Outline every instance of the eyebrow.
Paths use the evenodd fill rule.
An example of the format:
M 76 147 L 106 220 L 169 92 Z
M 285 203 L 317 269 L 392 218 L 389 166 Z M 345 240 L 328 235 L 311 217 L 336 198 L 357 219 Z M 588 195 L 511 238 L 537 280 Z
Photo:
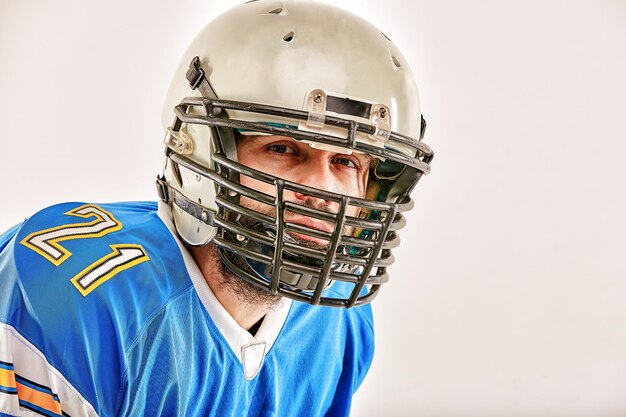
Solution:
M 297 143 L 302 143 L 307 144 L 305 140 L 301 139 L 297 139 L 293 137 L 289 136 L 277 135 L 244 135 L 240 133 L 236 136 L 238 136 L 242 139 L 246 140 L 257 141 L 262 139 L 283 140 L 288 139 L 292 140 Z M 366 158 L 366 162 L 371 167 L 373 162 L 378 160 L 371 155 L 366 153 L 359 152 L 352 150 L 351 154 L 357 157 L 362 156 Z M 341 153 L 347 155 L 347 153 Z

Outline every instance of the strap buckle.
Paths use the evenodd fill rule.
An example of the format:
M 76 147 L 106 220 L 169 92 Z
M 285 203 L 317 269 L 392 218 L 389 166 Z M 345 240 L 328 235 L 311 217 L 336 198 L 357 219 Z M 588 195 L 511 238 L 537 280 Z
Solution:
M 205 74 L 204 70 L 200 66 L 200 60 L 198 56 L 195 56 L 190 63 L 189 68 L 186 73 L 186 77 L 189 82 L 190 88 L 194 90 L 199 87 L 203 79 L 205 79 Z
M 157 189 L 157 193 L 160 199 L 165 203 L 169 203 L 170 199 L 169 198 L 168 187 L 166 182 L 165 181 L 164 177 L 160 176 L 157 176 L 156 185 Z

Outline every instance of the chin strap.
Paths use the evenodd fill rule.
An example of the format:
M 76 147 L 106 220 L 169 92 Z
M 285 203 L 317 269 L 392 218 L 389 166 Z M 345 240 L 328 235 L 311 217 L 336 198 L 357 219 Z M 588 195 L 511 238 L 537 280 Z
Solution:
M 192 60 L 189 65 L 189 69 L 187 70 L 186 77 L 189 82 L 190 88 L 193 90 L 197 88 L 203 96 L 209 98 L 214 99 L 218 99 L 217 95 L 206 74 L 204 70 L 200 65 L 200 60 L 198 56 L 195 56 Z
M 171 202 L 192 216 L 208 225 L 215 226 L 214 221 L 215 213 L 211 210 L 196 203 L 185 196 L 174 188 L 170 187 L 162 176 L 157 176 L 156 184 L 157 186 L 157 193 L 162 201 L 169 204 Z
M 280 279 L 281 283 L 286 284 L 294 289 L 306 291 L 314 291 L 317 285 L 318 278 L 314 275 L 300 271 L 300 272 L 291 271 L 287 268 L 281 268 L 280 273 Z M 251 258 L 243 257 L 250 268 L 255 274 L 267 282 L 271 283 L 272 279 L 274 265 L 269 265 Z M 294 254 L 285 249 L 282 254 L 285 259 L 314 267 L 323 268 L 323 261 L 301 255 Z M 254 240 L 250 240 L 246 244 L 256 252 L 273 258 L 275 249 L 273 246 L 264 244 Z M 276 238 L 276 227 L 272 225 L 266 225 L 260 222 L 249 229 L 274 239 Z M 298 243 L 288 234 L 283 234 L 284 239 L 293 243 Z M 328 280 L 325 289 L 331 284 L 331 280 Z

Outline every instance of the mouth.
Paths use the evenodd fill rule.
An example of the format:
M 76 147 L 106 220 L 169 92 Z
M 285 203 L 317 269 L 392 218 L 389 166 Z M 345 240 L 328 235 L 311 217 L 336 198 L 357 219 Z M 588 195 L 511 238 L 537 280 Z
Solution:
M 333 224 L 327 221 L 323 221 L 307 217 L 287 217 L 285 220 L 288 234 L 307 246 L 307 242 L 309 242 L 315 246 L 325 248 L 328 246 L 330 237 L 334 229 Z
M 327 249 L 332 238 L 332 234 L 335 228 L 334 222 L 327 220 L 321 220 L 316 218 L 291 211 L 285 209 L 283 220 L 285 224 L 285 236 L 291 239 L 293 244 L 305 246 L 309 248 L 323 250 Z M 241 204 L 255 211 L 266 215 L 274 219 L 276 218 L 276 208 L 267 204 L 255 202 L 251 202 L 242 199 L 242 203 L 246 201 L 246 204 Z M 252 227 L 259 221 L 243 215 L 238 221 L 241 225 Z M 266 223 L 266 227 L 274 228 Z

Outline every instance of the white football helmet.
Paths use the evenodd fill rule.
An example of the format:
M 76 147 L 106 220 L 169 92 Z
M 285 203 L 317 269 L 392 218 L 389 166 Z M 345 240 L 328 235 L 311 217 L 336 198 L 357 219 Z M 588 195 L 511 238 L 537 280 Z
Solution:
M 192 42 L 181 61 L 169 91 L 164 108 L 166 154 L 163 175 L 157 181 L 160 198 L 171 205 L 176 229 L 186 244 L 197 246 L 215 242 L 225 265 L 239 277 L 270 292 L 313 304 L 350 307 L 371 301 L 388 278 L 386 269 L 394 260 L 390 250 L 400 244 L 396 231 L 406 224 L 402 212 L 413 207 L 409 194 L 423 173 L 429 173 L 433 152 L 421 141 L 426 123 L 420 113 L 418 91 L 410 69 L 400 51 L 382 32 L 361 18 L 328 4 L 306 1 L 253 0 L 231 9 L 207 25 Z M 368 154 L 372 157 L 366 196 L 357 198 L 299 184 L 239 164 L 235 139 L 250 134 L 287 136 L 319 149 Z M 336 203 L 338 209 L 332 213 L 298 205 L 283 197 L 286 189 Z M 287 211 L 333 224 L 332 234 L 285 220 Z M 242 175 L 273 185 L 272 196 L 239 184 Z M 240 204 L 240 196 L 275 207 L 274 214 L 260 213 Z M 329 244 L 316 248 L 298 244 L 293 233 L 323 239 Z M 335 281 L 347 282 L 350 289 L 341 296 L 327 288 Z M 348 207 L 358 208 L 359 216 L 346 215 Z

